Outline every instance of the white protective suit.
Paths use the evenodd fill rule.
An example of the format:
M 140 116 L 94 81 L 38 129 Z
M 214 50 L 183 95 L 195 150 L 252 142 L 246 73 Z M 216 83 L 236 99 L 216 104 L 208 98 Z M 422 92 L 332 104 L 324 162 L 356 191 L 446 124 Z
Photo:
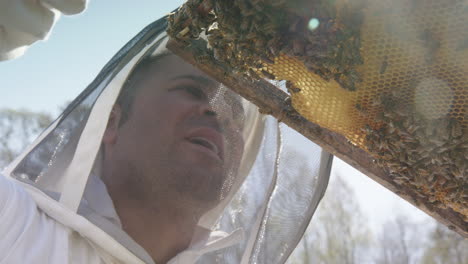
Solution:
M 115 258 L 111 257 L 70 228 L 51 218 L 36 206 L 36 203 L 29 193 L 18 183 L 6 178 L 2 175 L 0 178 L 0 221 L 1 222 L 0 233 L 2 238 L 0 241 L 0 263 L 4 264 L 11 263 L 105 263 L 116 263 Z
M 15 263 L 87 263 L 91 264 L 108 263 L 154 263 L 148 254 L 126 234 L 118 229 L 108 231 L 119 237 L 126 247 L 122 247 L 120 243 L 104 238 L 99 242 L 95 243 L 85 238 L 79 234 L 80 224 L 75 216 L 67 220 L 65 216 L 57 216 L 56 220 L 52 218 L 36 205 L 37 200 L 39 204 L 44 203 L 41 207 L 52 212 L 57 209 L 52 208 L 57 204 L 41 193 L 12 179 L 6 178 L 1 174 L 0 179 L 0 230 L 1 237 L 0 244 L 0 264 Z M 99 221 L 109 220 L 121 228 L 119 219 L 115 211 L 111 200 L 102 181 L 95 177 L 91 177 L 89 185 L 93 188 L 88 188 L 84 195 L 85 201 L 79 209 L 82 213 Z M 225 240 L 226 234 L 219 232 L 212 233 L 208 241 L 202 241 L 202 247 L 197 249 L 198 245 L 188 249 L 171 260 L 169 264 L 182 263 L 191 263 L 203 252 L 207 252 L 231 245 L 233 241 L 239 240 L 240 233 L 236 233 Z M 134 256 L 127 248 L 131 248 L 139 253 L 144 262 Z M 97 201 L 89 204 L 87 200 Z M 83 230 L 86 233 L 94 230 Z M 89 223 L 80 223 L 85 226 Z M 104 245 L 102 249 L 100 245 Z
M 124 85 L 135 67 L 146 58 L 166 52 L 166 18 L 162 18 L 144 29 L 115 55 L 96 78 L 44 132 L 16 159 L 8 166 L 0 180 L 0 263 L 154 263 L 147 252 L 122 230 L 122 225 L 104 183 L 100 180 L 101 143 L 110 113 Z M 326 188 L 331 166 L 331 156 L 316 145 L 302 138 L 288 128 L 279 124 L 274 118 L 262 116 L 255 106 L 235 96 L 224 96 L 232 92 L 221 85 L 217 94 L 209 100 L 219 119 L 226 114 L 241 115 L 234 112 L 233 102 L 240 100 L 243 106 L 242 141 L 232 145 L 234 149 L 242 144 L 243 153 L 238 167 L 230 168 L 223 183 L 218 203 L 198 220 L 198 227 L 211 231 L 205 238 L 192 238 L 190 246 L 172 259 L 169 263 L 284 263 L 301 238 Z M 296 146 L 306 149 L 308 159 L 297 151 Z

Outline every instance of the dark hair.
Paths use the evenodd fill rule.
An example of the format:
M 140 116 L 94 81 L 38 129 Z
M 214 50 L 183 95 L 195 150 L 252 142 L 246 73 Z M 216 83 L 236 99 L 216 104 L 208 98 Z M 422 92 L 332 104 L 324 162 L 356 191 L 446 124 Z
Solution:
M 146 79 L 150 74 L 155 72 L 158 68 L 160 60 L 172 54 L 167 51 L 154 55 L 150 55 L 143 58 L 132 70 L 124 84 L 118 97 L 116 103 L 118 105 L 121 107 L 121 117 L 120 121 L 119 126 L 127 121 L 131 113 L 134 100 L 135 96 L 142 86 L 143 85 L 139 85 L 142 81 Z

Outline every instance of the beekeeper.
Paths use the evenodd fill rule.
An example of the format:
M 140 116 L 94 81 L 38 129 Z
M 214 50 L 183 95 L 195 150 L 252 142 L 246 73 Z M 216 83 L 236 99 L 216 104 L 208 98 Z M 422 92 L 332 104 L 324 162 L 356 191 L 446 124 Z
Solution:
M 115 55 L 96 78 L 44 132 L 16 159 L 8 166 L 0 180 L 0 263 L 196 263 L 284 263 L 300 239 L 325 189 L 329 174 L 331 157 L 317 146 L 309 151 L 317 157 L 306 178 L 302 177 L 305 172 L 286 172 L 280 168 L 282 152 L 281 128 L 276 120 L 260 115 L 257 108 L 193 66 L 185 62 L 167 50 L 166 19 L 162 18 L 144 29 Z

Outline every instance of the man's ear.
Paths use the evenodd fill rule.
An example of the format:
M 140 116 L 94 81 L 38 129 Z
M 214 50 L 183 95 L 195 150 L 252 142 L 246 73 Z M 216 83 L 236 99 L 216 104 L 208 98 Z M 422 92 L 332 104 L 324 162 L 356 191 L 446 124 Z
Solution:
M 112 144 L 110 145 L 115 144 L 116 140 L 117 142 L 118 132 L 119 126 L 122 114 L 120 105 L 115 105 L 112 110 L 110 114 L 106 130 L 104 134 L 102 142 L 107 145 Z

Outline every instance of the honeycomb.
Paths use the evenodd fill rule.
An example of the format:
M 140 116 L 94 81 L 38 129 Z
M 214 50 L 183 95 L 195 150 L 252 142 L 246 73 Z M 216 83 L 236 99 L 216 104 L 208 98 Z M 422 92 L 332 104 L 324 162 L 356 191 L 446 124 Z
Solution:
M 359 65 L 357 70 L 363 77 L 363 81 L 357 85 L 357 91 L 343 90 L 338 83 L 332 80 L 326 81 L 308 70 L 301 61 L 283 54 L 275 58 L 274 64 L 265 64 L 264 70 L 283 80 L 289 80 L 301 91 L 291 94 L 292 103 L 295 109 L 310 121 L 343 135 L 360 147 L 364 148 L 365 134 L 361 129 L 367 124 L 373 127 L 378 127 L 376 116 L 384 110 L 378 102 L 383 94 L 395 95 L 406 104 L 414 105 L 417 111 L 429 119 L 439 118 L 447 115 L 459 121 L 466 131 L 468 124 L 468 3 L 461 1 L 411 1 L 371 1 L 364 12 L 364 19 L 361 31 L 361 55 L 364 61 L 364 65 Z
M 189 0 L 181 11 L 170 17 L 168 34 L 182 41 L 199 39 L 200 32 L 205 31 L 210 47 L 203 58 L 210 58 L 247 77 L 286 80 L 293 107 L 308 120 L 320 126 L 341 134 L 358 147 L 367 151 L 398 185 L 409 187 L 417 195 L 425 198 L 434 206 L 445 209 L 449 207 L 463 215 L 463 220 L 468 221 L 468 121 L 468 0 L 357 0 L 351 1 L 261 0 L 255 1 L 241 0 L 229 1 Z M 304 22 L 313 20 L 322 23 L 314 29 L 307 28 Z

